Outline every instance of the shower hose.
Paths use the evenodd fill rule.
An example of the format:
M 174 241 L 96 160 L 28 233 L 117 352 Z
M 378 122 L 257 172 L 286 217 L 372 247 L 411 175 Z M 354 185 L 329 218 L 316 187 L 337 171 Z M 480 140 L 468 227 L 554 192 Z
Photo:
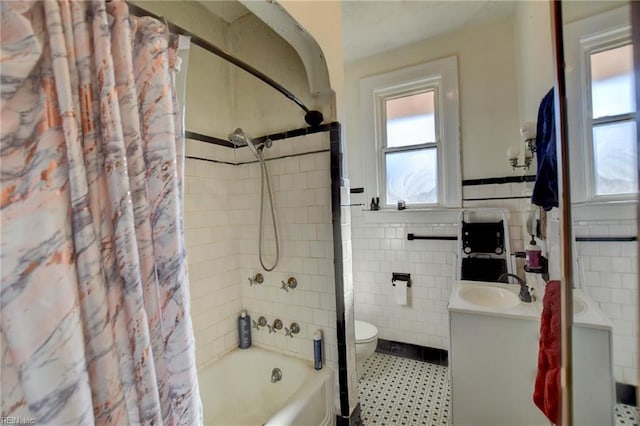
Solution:
M 266 167 L 266 163 L 264 159 L 261 151 L 258 151 L 258 157 L 261 167 L 261 192 L 260 211 L 258 247 L 259 249 L 259 257 L 260 263 L 263 269 L 268 272 L 274 270 L 278 263 L 279 259 L 279 246 L 278 233 L 271 187 L 268 172 Z M 275 259 L 271 267 L 267 267 L 263 259 L 262 251 L 262 247 L 264 232 L 263 214 L 264 207 L 265 179 L 266 181 L 267 190 L 269 197 L 269 201 L 271 209 L 271 214 L 274 232 L 276 251 Z

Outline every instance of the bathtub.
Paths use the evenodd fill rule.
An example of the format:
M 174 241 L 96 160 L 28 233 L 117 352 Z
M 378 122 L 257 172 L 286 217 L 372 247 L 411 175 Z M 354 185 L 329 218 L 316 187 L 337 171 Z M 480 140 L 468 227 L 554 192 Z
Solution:
M 329 425 L 334 423 L 335 417 L 333 406 L 333 373 L 326 367 L 319 371 L 314 370 L 311 362 L 255 347 L 247 349 L 236 349 L 198 372 L 200 392 L 204 410 L 204 425 L 279 425 Z M 282 372 L 282 379 L 275 383 L 270 383 L 273 368 L 279 368 Z

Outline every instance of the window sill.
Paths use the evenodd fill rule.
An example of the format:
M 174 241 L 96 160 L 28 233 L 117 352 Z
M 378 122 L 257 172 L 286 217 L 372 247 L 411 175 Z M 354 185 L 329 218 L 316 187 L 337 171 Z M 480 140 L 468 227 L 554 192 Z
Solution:
M 407 207 L 401 210 L 394 206 L 388 207 L 381 207 L 377 212 L 394 212 L 398 213 L 407 212 L 425 212 L 440 211 L 461 210 L 458 208 L 449 208 L 441 206 L 437 206 L 433 206 Z M 372 209 L 367 211 L 373 211 Z
M 575 203 L 572 204 L 573 219 L 575 223 L 582 222 L 615 221 L 628 220 L 636 220 L 637 216 L 638 202 L 637 198 L 632 200 L 611 200 L 605 201 L 601 200 Z
M 433 225 L 445 225 L 447 226 L 456 225 L 459 219 L 460 208 L 452 208 L 438 207 L 426 208 L 427 207 L 416 208 L 418 207 L 399 210 L 391 208 L 385 208 L 378 210 L 362 210 L 359 215 L 362 221 L 366 223 L 378 223 L 382 224 L 387 223 L 426 224 Z

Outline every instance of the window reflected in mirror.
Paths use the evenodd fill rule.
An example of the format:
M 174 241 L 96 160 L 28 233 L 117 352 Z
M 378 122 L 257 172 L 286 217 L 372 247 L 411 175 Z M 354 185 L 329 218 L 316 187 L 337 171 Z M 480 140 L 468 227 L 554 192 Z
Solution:
M 634 117 L 636 108 L 634 96 L 633 53 L 631 43 L 620 46 L 605 46 L 605 49 L 590 54 L 590 77 L 594 170 L 595 195 L 610 195 L 634 193 L 638 190 L 636 133 Z

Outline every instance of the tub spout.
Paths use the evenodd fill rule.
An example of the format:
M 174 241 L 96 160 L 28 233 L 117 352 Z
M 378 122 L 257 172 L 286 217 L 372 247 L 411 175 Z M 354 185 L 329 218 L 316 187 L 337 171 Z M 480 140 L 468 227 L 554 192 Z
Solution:
M 282 372 L 279 368 L 275 368 L 272 370 L 271 377 L 271 383 L 275 383 L 281 380 L 282 378 Z

